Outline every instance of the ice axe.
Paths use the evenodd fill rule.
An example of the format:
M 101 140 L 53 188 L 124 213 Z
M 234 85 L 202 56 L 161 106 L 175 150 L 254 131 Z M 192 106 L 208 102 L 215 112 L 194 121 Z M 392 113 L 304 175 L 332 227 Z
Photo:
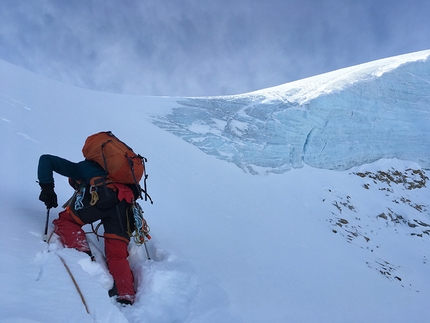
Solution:
M 47 238 L 48 233 L 48 229 L 49 219 L 50 208 L 47 208 L 47 212 L 46 221 L 44 233 L 44 239 L 43 237 L 44 242 L 46 242 L 48 237 Z

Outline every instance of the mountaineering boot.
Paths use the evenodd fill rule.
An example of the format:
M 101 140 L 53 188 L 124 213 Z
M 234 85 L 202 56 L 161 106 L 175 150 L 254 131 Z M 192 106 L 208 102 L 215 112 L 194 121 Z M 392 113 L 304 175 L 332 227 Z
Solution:
M 126 295 L 122 296 L 115 296 L 115 299 L 117 303 L 119 303 L 124 306 L 127 305 L 133 305 L 134 301 L 134 295 Z
M 91 261 L 95 262 L 96 260 L 94 254 L 93 256 L 91 251 L 84 251 L 87 255 L 88 253 L 89 258 L 90 256 Z
M 132 305 L 134 302 L 134 295 L 124 295 L 120 296 L 118 295 L 118 291 L 116 287 L 116 286 L 115 282 L 113 286 L 108 292 L 109 297 L 114 297 L 117 302 L 124 305 Z
M 114 282 L 113 286 L 108 292 L 109 297 L 114 297 L 118 296 L 118 292 L 115 284 Z

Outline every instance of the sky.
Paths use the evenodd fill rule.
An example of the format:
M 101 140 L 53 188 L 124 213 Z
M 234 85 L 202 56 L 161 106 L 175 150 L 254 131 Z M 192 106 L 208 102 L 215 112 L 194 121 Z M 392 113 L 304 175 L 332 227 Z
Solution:
M 426 49 L 430 49 L 430 21 L 428 17 L 430 2 L 426 0 L 219 0 L 40 0 L 2 0 L 0 6 L 0 59 L 53 79 L 77 86 L 104 92 L 157 96 L 201 96 L 239 94 L 274 86 L 338 69 L 379 59 Z

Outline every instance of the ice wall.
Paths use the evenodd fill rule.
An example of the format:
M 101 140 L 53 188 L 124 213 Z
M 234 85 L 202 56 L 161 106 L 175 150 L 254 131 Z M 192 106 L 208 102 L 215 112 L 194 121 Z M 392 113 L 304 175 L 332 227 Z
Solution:
M 224 97 L 192 98 L 178 101 L 178 105 L 170 114 L 154 119 L 156 124 L 180 137 L 207 153 L 230 162 L 251 173 L 281 173 L 307 164 L 314 167 L 339 170 L 385 158 L 396 158 L 414 161 L 426 168 L 430 168 L 430 62 L 427 58 L 409 61 L 403 55 L 403 62 L 394 68 L 381 72 L 382 60 L 349 69 L 341 70 L 276 88 L 236 96 Z

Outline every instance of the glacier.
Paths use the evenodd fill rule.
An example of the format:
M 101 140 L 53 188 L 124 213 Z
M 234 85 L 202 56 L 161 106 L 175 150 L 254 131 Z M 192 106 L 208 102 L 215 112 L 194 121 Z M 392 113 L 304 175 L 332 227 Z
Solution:
M 293 168 L 302 168 L 305 164 L 317 168 L 335 170 L 343 170 L 384 158 L 395 158 L 414 161 L 424 168 L 430 168 L 430 142 L 427 138 L 430 130 L 430 50 L 380 60 L 343 69 L 271 88 L 234 96 L 185 98 L 177 100 L 177 106 L 167 115 L 154 117 L 154 124 L 180 137 L 208 154 L 232 163 L 252 174 L 283 173 Z

